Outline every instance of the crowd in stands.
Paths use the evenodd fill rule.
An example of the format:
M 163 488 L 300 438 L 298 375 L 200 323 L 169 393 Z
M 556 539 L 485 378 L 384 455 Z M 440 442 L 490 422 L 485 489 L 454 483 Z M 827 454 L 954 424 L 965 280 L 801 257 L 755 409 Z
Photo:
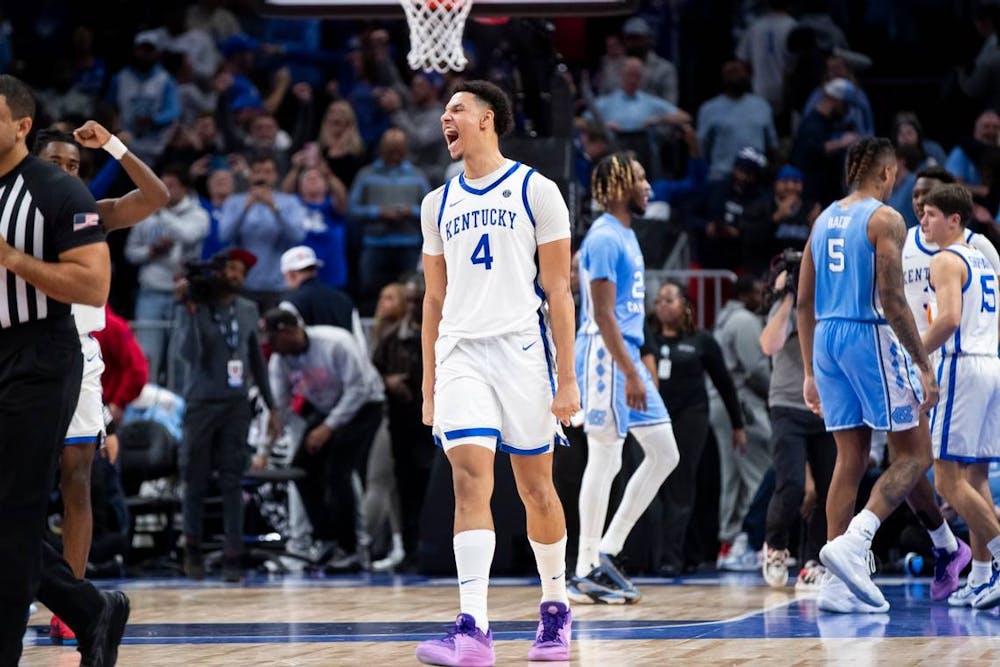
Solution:
M 915 226 L 911 196 L 921 170 L 943 166 L 972 191 L 976 202 L 974 230 L 1000 241 L 1000 2 L 965 2 L 944 32 L 979 37 L 966 61 L 941 64 L 914 84 L 902 107 L 869 72 L 890 72 L 898 50 L 915 49 L 935 33 L 905 3 L 869 2 L 861 15 L 848 2 L 811 0 L 674 3 L 645 0 L 638 15 L 611 20 L 555 19 L 480 23 L 471 19 L 466 33 L 470 69 L 461 75 L 408 71 L 404 25 L 400 20 L 362 21 L 262 17 L 247 0 L 119 4 L 109 1 L 83 4 L 51 2 L 0 10 L 0 69 L 32 83 L 40 106 L 34 127 L 70 130 L 95 117 L 156 171 L 169 190 L 168 204 L 131 230 L 110 236 L 115 264 L 111 306 L 130 320 L 149 367 L 149 381 L 183 395 L 184 372 L 171 363 L 184 354 L 176 287 L 193 263 L 237 247 L 247 253 L 241 294 L 255 304 L 270 337 L 307 335 L 328 341 L 339 365 L 353 374 L 337 389 L 355 402 L 330 429 L 353 423 L 360 434 L 349 457 L 320 456 L 308 439 L 331 409 L 329 393 L 310 394 L 294 339 L 275 353 L 258 382 L 271 383 L 277 410 L 298 414 L 303 447 L 294 462 L 310 471 L 301 488 L 305 507 L 296 544 L 296 553 L 323 554 L 322 541 L 334 540 L 349 563 L 368 542 L 355 536 L 354 509 L 372 505 L 355 498 L 351 475 L 369 481 L 368 496 L 394 493 L 392 566 L 419 549 L 420 510 L 435 454 L 428 429 L 420 425 L 420 205 L 425 194 L 462 170 L 448 158 L 438 118 L 459 76 L 497 80 L 515 95 L 517 137 L 564 136 L 576 158 L 567 172 L 581 234 L 590 218 L 590 171 L 602 157 L 619 148 L 633 149 L 653 183 L 647 222 L 672 229 L 691 246 L 691 268 L 726 269 L 741 277 L 724 307 L 706 319 L 715 332 L 694 329 L 686 283 L 669 283 L 650 296 L 649 352 L 678 431 L 682 463 L 660 493 L 667 528 L 651 568 L 670 573 L 699 564 L 720 545 L 718 565 L 758 568 L 774 451 L 768 403 L 771 363 L 760 343 L 774 282 L 773 259 L 787 249 L 802 250 L 820 209 L 844 194 L 845 150 L 861 137 L 887 134 L 896 146 L 900 173 L 889 202 Z M 83 151 L 80 172 L 97 198 L 132 188 L 117 162 L 98 151 Z M 708 466 L 721 482 L 722 496 L 706 511 L 699 469 Z M 642 243 L 651 269 L 669 253 L 655 233 Z M 123 12 L 115 30 L 91 20 L 104 9 Z M 811 478 L 800 489 L 805 516 L 816 503 Z M 713 526 L 700 551 L 684 544 Z M 373 474 L 372 462 L 394 461 L 390 473 Z M 358 318 L 374 318 L 374 328 L 363 332 Z M 927 12 L 954 4 L 929 0 Z M 189 534 L 200 517 L 186 513 Z M 341 518 L 326 526 L 327 509 Z M 282 319 L 278 305 L 297 317 Z

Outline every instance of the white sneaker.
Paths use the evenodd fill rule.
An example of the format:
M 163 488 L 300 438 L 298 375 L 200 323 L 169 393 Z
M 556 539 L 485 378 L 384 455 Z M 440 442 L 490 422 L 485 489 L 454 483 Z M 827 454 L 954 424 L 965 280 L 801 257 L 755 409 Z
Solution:
M 973 592 L 975 596 L 971 605 L 973 608 L 981 610 L 990 609 L 1000 605 L 1000 571 L 993 569 L 991 578 L 989 582 L 976 587 Z
M 393 534 L 392 539 L 392 547 L 388 554 L 382 559 L 374 561 L 371 565 L 371 569 L 376 572 L 383 572 L 392 570 L 400 564 L 405 558 L 406 554 L 404 549 L 401 535 L 397 534 Z
M 883 594 L 870 578 L 874 570 L 874 556 L 861 539 L 853 535 L 845 533 L 826 544 L 820 551 L 821 561 L 836 577 L 843 581 L 860 600 L 873 607 L 880 608 L 887 603 Z
M 878 606 L 869 605 L 852 593 L 843 581 L 828 571 L 823 577 L 817 600 L 817 608 L 822 611 L 841 614 L 852 614 L 857 613 L 876 614 L 887 613 L 890 607 L 888 602 L 884 601 L 882 605 Z
M 729 551 L 722 559 L 718 569 L 739 572 L 751 572 L 761 569 L 763 565 L 763 552 L 751 549 L 748 542 L 748 537 L 746 533 L 740 533 L 735 538 Z
M 974 588 L 970 583 L 966 582 L 965 584 L 953 593 L 947 599 L 949 606 L 954 607 L 971 607 L 975 596 Z
M 771 548 L 765 544 L 764 549 L 765 554 L 763 568 L 763 576 L 768 585 L 774 588 L 784 588 L 788 583 L 788 569 L 787 562 L 789 553 L 787 549 L 780 550 Z
M 795 585 L 796 592 L 811 593 L 819 592 L 826 569 L 822 564 L 814 560 L 808 560 L 799 573 Z

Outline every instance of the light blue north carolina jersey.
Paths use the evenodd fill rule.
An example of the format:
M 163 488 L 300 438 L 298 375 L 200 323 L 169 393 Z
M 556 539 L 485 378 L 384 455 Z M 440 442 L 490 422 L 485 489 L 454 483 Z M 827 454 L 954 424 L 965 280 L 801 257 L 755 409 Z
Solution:
M 884 204 L 873 198 L 869 198 L 843 208 L 838 200 L 822 212 L 814 224 L 811 247 L 816 276 L 815 301 L 815 315 L 817 320 L 840 319 L 868 322 L 885 322 L 876 286 L 875 269 L 875 250 L 868 238 L 868 222 L 873 213 Z
M 614 282 L 616 289 L 615 316 L 625 342 L 640 348 L 644 340 L 644 317 L 645 281 L 643 256 L 634 231 L 624 226 L 612 215 L 605 213 L 598 218 L 587 232 L 579 252 L 579 274 L 581 298 L 579 334 L 597 335 L 600 331 L 594 318 L 593 303 L 590 287 L 593 280 L 606 279 Z

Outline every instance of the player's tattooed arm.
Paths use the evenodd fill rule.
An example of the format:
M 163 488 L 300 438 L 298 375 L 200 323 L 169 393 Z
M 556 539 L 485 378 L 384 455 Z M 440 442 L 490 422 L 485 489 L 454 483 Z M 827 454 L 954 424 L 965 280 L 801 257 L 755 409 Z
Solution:
M 885 317 L 904 349 L 908 352 L 916 366 L 923 371 L 930 370 L 930 363 L 911 312 L 905 298 L 901 255 L 906 235 L 906 227 L 901 215 L 892 208 L 883 206 L 872 216 L 870 229 L 874 234 L 876 256 L 875 267 L 877 287 Z

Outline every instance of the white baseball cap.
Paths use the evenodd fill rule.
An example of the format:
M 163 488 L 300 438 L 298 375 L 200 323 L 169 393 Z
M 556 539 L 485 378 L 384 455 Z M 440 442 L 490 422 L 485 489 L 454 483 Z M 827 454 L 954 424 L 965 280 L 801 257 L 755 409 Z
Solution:
M 288 250 L 281 255 L 280 262 L 280 270 L 282 274 L 314 267 L 323 267 L 323 261 L 317 258 L 313 249 L 307 246 L 297 246 Z

